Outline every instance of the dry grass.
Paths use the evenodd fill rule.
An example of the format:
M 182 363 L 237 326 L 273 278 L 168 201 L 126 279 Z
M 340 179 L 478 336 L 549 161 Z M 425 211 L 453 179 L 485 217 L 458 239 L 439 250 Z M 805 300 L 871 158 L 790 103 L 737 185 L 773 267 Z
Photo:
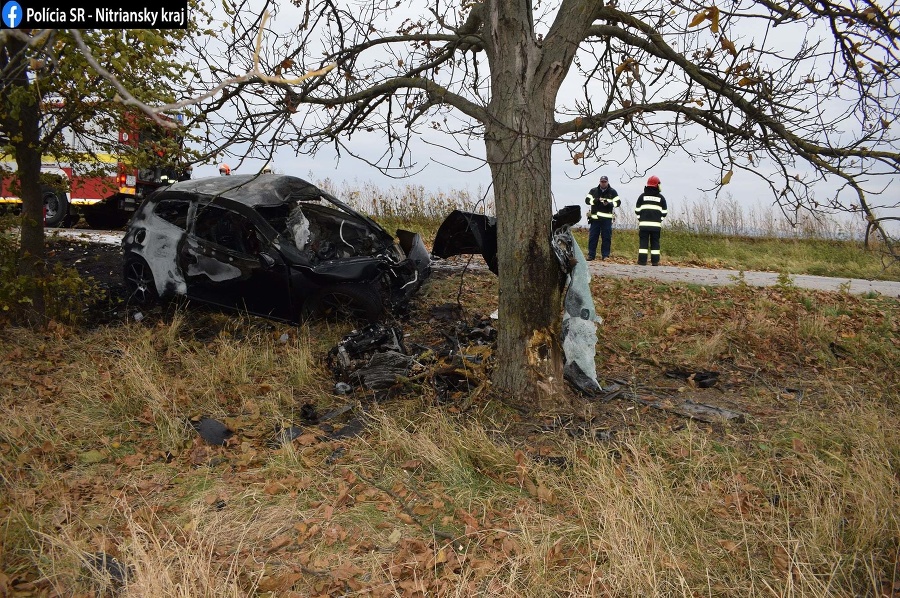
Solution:
M 569 421 L 520 417 L 485 392 L 460 394 L 440 403 L 428 382 L 408 382 L 394 399 L 376 404 L 363 392 L 351 415 L 367 414 L 368 428 L 362 437 L 336 441 L 314 426 L 289 445 L 275 443 L 279 427 L 298 423 L 305 403 L 326 411 L 349 400 L 335 396 L 321 357 L 347 330 L 341 327 L 291 328 L 248 319 L 177 311 L 135 324 L 85 331 L 56 326 L 42 333 L 6 328 L 0 346 L 0 595 L 245 596 L 375 595 L 496 596 L 893 596 L 900 592 L 900 441 L 898 437 L 898 307 L 895 301 L 799 291 L 786 273 L 777 289 L 717 289 L 611 280 L 593 282 L 605 323 L 597 356 L 601 375 L 644 397 L 705 402 L 741 410 L 747 422 L 699 424 L 625 400 L 589 405 Z M 708 222 L 739 235 L 749 221 L 731 204 L 691 213 L 664 236 L 664 259 L 799 272 L 886 276 L 876 258 L 850 243 L 744 240 L 696 234 L 690 222 Z M 388 225 L 423 230 L 430 240 L 439 220 L 451 209 L 481 210 L 481 196 L 453 193 L 434 198 L 415 188 L 382 191 L 367 187 L 351 198 Z M 471 273 L 463 278 L 435 276 L 404 325 L 417 343 L 441 340 L 440 323 L 429 319 L 428 308 L 457 300 L 475 317 L 496 308 L 496 279 Z M 199 441 L 189 422 L 201 414 L 219 418 L 238 432 L 225 448 Z M 707 392 L 662 374 L 672 368 L 719 370 L 724 382 Z M 128 579 L 116 580 L 88 557 L 102 550 L 128 567 Z M 632 259 L 634 236 L 620 230 L 613 255 Z M 808 221 L 803 235 L 823 231 Z
M 0 344 L 0 593 L 73 596 L 477 596 L 891 596 L 900 585 L 900 457 L 898 375 L 900 305 L 895 301 L 792 289 L 706 288 L 598 278 L 592 285 L 604 323 L 597 357 L 600 374 L 644 395 L 717 404 L 745 412 L 745 423 L 698 423 L 624 399 L 590 405 L 570 419 L 523 417 L 488 394 L 459 394 L 441 402 L 428 382 L 406 382 L 406 391 L 379 403 L 359 393 L 348 401 L 360 401 L 345 417 L 366 416 L 365 434 L 336 441 L 315 425 L 290 444 L 274 443 L 278 426 L 300 423 L 301 406 L 310 403 L 323 413 L 349 399 L 332 395 L 332 380 L 322 365 L 323 354 L 346 330 L 321 326 L 295 328 L 200 311 L 149 314 L 141 323 L 87 330 L 56 327 L 40 334 L 8 327 Z M 429 317 L 430 308 L 459 298 L 472 318 L 495 308 L 496 281 L 489 273 L 468 273 L 464 278 L 436 274 L 403 325 L 413 343 L 433 344 L 442 339 L 440 322 Z M 205 445 L 188 424 L 198 415 L 218 417 L 238 432 L 225 447 Z M 718 370 L 723 382 L 710 390 L 663 376 L 671 367 Z M 102 551 L 131 568 L 123 584 L 85 557 Z

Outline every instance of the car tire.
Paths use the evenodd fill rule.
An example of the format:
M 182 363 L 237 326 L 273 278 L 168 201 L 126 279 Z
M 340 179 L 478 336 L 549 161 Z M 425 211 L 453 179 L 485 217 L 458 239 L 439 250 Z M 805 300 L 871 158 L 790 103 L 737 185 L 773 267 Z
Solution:
M 66 194 L 63 192 L 50 189 L 45 189 L 42 194 L 43 203 L 45 210 L 45 226 L 50 228 L 62 226 L 68 215 L 69 209 L 69 203 Z
M 371 323 L 381 320 L 384 310 L 384 305 L 380 294 L 377 289 L 371 285 L 355 284 L 338 284 L 324 287 L 306 301 L 303 312 L 303 319 L 350 320 Z
M 146 307 L 150 307 L 158 302 L 160 298 L 156 288 L 155 280 L 149 266 L 142 258 L 130 258 L 125 263 L 123 275 L 126 293 L 126 304 Z

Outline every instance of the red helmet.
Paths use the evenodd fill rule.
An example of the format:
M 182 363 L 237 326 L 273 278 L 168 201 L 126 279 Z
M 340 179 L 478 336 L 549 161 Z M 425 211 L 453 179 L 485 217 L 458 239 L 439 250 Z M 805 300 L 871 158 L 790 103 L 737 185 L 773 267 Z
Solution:
M 651 187 L 659 187 L 660 183 L 660 179 L 657 176 L 653 175 L 648 178 L 646 186 Z
M 231 174 L 231 170 L 229 166 L 228 165 L 224 163 L 220 165 L 219 169 L 220 175 L 229 175 Z

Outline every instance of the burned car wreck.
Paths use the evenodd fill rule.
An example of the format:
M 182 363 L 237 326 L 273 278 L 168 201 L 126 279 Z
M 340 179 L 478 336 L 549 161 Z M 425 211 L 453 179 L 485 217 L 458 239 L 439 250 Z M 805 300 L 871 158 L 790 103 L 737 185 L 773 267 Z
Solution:
M 560 267 L 560 285 L 568 284 L 565 296 L 562 326 L 562 344 L 565 357 L 564 374 L 567 381 L 578 390 L 590 396 L 604 391 L 597 379 L 595 359 L 597 339 L 596 325 L 603 322 L 597 314 L 589 288 L 590 276 L 584 255 L 571 232 L 570 227 L 581 220 L 581 208 L 576 205 L 563 208 L 553 215 L 551 226 L 553 248 Z M 476 213 L 454 210 L 445 219 L 439 228 L 434 241 L 432 256 L 443 258 L 466 254 L 481 254 L 491 272 L 498 273 L 497 252 L 498 244 L 496 218 Z
M 430 274 L 430 256 L 418 234 L 398 229 L 398 242 L 376 222 L 305 180 L 287 175 L 264 174 L 206 178 L 176 183 L 147 197 L 136 212 L 123 239 L 124 279 L 130 304 L 148 305 L 163 297 L 180 296 L 279 320 L 298 323 L 310 317 L 336 315 L 372 322 L 380 319 L 386 310 L 402 309 Z

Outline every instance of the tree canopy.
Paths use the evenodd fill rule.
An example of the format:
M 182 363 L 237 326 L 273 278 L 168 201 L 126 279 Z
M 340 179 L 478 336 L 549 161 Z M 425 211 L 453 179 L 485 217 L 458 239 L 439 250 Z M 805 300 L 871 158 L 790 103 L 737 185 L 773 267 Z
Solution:
M 228 38 L 221 54 L 204 54 L 210 74 L 226 77 L 245 70 L 252 56 L 274 75 L 293 76 L 336 62 L 334 73 L 275 90 L 252 81 L 216 99 L 239 116 L 208 124 L 220 137 L 254 141 L 257 149 L 288 145 L 298 152 L 313 153 L 330 143 L 343 154 L 357 155 L 353 136 L 376 132 L 385 139 L 381 155 L 359 157 L 384 170 L 413 167 L 409 141 L 434 129 L 458 138 L 458 151 L 465 153 L 472 141 L 482 141 L 492 174 L 499 229 L 500 329 L 497 388 L 541 400 L 560 382 L 560 352 L 552 339 L 559 326 L 561 282 L 550 248 L 551 183 L 550 149 L 564 143 L 575 163 L 631 162 L 636 178 L 651 169 L 643 155 L 662 157 L 678 151 L 716 166 L 721 174 L 712 189 L 719 191 L 740 170 L 765 179 L 777 204 L 789 214 L 835 210 L 861 213 L 892 252 L 895 245 L 881 226 L 880 207 L 897 207 L 891 182 L 898 172 L 898 33 L 896 9 L 871 2 L 749 0 L 714 4 L 693 0 L 637 0 L 632 2 L 489 0 L 480 3 L 363 1 L 347 3 L 303 0 L 282 33 L 268 31 L 259 50 L 248 35 Z M 237 11 L 235 32 L 245 31 L 251 17 Z M 832 183 L 825 195 L 813 192 L 815 182 Z
M 362 157 L 382 168 L 411 167 L 417 159 L 404 151 L 404 142 L 434 129 L 483 140 L 490 101 L 498 92 L 491 83 L 503 51 L 486 36 L 492 26 L 486 11 L 499 10 L 503 20 L 523 22 L 516 34 L 528 39 L 547 72 L 533 85 L 546 86 L 554 113 L 552 140 L 566 145 L 574 162 L 601 164 L 608 159 L 632 163 L 635 177 L 650 169 L 646 159 L 680 151 L 715 165 L 721 172 L 711 191 L 728 184 L 735 172 L 746 172 L 765 180 L 774 200 L 789 213 L 827 209 L 861 212 L 865 218 L 878 220 L 880 207 L 896 208 L 896 194 L 884 193 L 897 168 L 897 133 L 890 128 L 897 115 L 897 14 L 872 3 L 801 2 L 784 5 L 761 1 L 717 5 L 694 1 L 588 2 L 568 1 L 531 7 L 529 3 L 436 4 L 355 2 L 345 7 L 307 0 L 293 13 L 286 34 L 270 34 L 264 47 L 264 68 L 275 74 L 301 73 L 336 61 L 339 73 L 276 93 L 259 85 L 234 92 L 239 118 L 220 123 L 220 132 L 231 138 L 265 140 L 257 147 L 289 145 L 300 152 L 314 152 L 324 144 L 335 144 L 343 154 L 356 155 L 351 133 L 380 132 L 390 143 L 383 155 Z M 254 51 L 246 34 L 228 41 L 226 52 L 208 58 L 212 72 L 228 75 L 245 70 Z M 238 11 L 239 33 L 256 23 Z M 834 183 L 814 188 L 826 176 Z M 708 143 L 692 143 L 699 134 Z
M 30 290 L 25 318 L 38 324 L 45 318 L 42 285 L 44 252 L 41 180 L 41 165 L 44 158 L 60 164 L 74 164 L 81 176 L 95 174 L 99 170 L 114 168 L 103 156 L 118 147 L 118 131 L 142 115 L 137 110 L 128 108 L 121 100 L 119 89 L 128 89 L 148 105 L 172 102 L 190 68 L 177 59 L 190 30 L 77 31 L 57 30 L 2 30 L 0 34 L 0 156 L 14 160 L 23 208 L 17 269 Z M 139 162 L 143 156 L 138 154 L 130 157 Z

